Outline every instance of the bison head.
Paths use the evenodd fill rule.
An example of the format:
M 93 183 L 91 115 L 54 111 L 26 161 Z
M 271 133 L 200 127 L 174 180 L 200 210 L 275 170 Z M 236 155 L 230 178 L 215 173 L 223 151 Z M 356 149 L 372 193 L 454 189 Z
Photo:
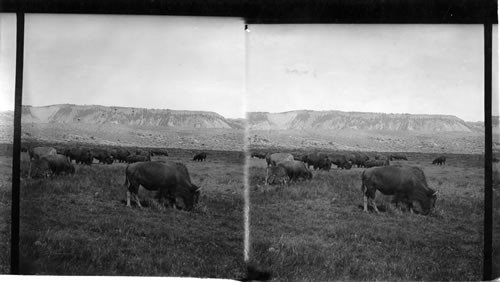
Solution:
M 179 209 L 185 210 L 189 211 L 193 209 L 194 205 L 195 205 L 199 202 L 199 198 L 201 189 L 201 187 L 194 185 L 193 184 L 190 190 L 191 191 L 185 191 L 185 193 L 181 193 L 177 196 L 175 198 L 175 206 Z

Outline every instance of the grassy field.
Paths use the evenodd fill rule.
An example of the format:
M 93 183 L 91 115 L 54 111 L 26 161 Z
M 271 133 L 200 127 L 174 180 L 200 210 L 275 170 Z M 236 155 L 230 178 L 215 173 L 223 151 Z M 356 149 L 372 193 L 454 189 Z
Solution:
M 2 154 L 0 157 L 0 215 L 1 213 L 0 222 L 0 274 L 5 274 L 10 273 L 10 260 L 11 218 L 11 199 L 12 195 L 11 191 L 12 163 L 12 157 L 8 156 L 8 154 Z
M 244 276 L 243 247 L 243 156 L 242 152 L 210 151 L 206 162 L 192 162 L 192 151 L 172 149 L 166 159 L 183 162 L 187 166 L 194 184 L 203 186 L 200 203 L 192 213 L 155 205 L 154 194 L 141 188 L 138 196 L 149 206 L 142 209 L 126 207 L 125 164 L 100 165 L 96 164 L 89 166 L 77 165 L 75 174 L 58 176 L 51 179 L 32 179 L 22 178 L 21 185 L 20 249 L 22 274 L 84 275 L 131 275 L 236 278 Z M 26 153 L 22 153 L 22 175 L 26 175 L 29 162 Z
M 430 186 L 439 192 L 436 208 L 430 216 L 421 216 L 392 208 L 389 204 L 390 198 L 377 193 L 377 204 L 386 206 L 385 212 L 379 214 L 362 212 L 361 176 L 362 168 L 313 172 L 313 180 L 295 183 L 284 187 L 264 185 L 265 160 L 250 159 L 249 167 L 251 196 L 250 219 L 251 259 L 253 264 L 271 271 L 275 281 L 388 280 L 482 280 L 484 185 L 484 173 L 480 155 L 449 155 L 447 165 L 443 167 L 431 166 L 432 154 L 411 153 L 408 161 L 393 162 L 419 166 L 424 170 Z

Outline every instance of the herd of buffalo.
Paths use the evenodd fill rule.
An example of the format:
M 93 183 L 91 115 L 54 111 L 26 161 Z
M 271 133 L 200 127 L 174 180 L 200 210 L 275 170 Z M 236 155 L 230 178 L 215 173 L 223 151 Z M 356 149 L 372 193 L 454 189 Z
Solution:
M 392 203 L 398 206 L 403 203 L 413 213 L 415 203 L 419 205 L 422 214 L 427 214 L 434 208 L 437 197 L 437 192 L 429 187 L 423 171 L 418 167 L 399 165 L 390 165 L 390 161 L 397 160 L 408 160 L 404 154 L 394 154 L 390 155 L 376 154 L 372 160 L 367 154 L 360 152 L 355 152 L 332 154 L 318 152 L 299 156 L 295 156 L 289 153 L 263 153 L 253 152 L 250 157 L 265 159 L 267 164 L 265 181 L 266 185 L 278 184 L 283 185 L 288 182 L 312 179 L 311 167 L 315 170 L 330 170 L 333 164 L 339 169 L 350 169 L 354 166 L 365 168 L 361 176 L 362 183 L 361 187 L 364 203 L 363 207 L 364 211 L 368 211 L 368 201 L 377 213 L 378 209 L 374 201 L 377 190 L 386 195 L 393 195 Z M 444 165 L 446 161 L 446 156 L 441 156 L 432 161 L 432 164 Z
M 412 211 L 417 202 L 423 214 L 428 214 L 434 206 L 437 196 L 437 192 L 428 187 L 424 173 L 420 168 L 400 165 L 390 165 L 390 161 L 397 160 L 408 160 L 404 154 L 393 154 L 387 155 L 377 154 L 371 159 L 366 153 L 356 152 L 330 154 L 318 152 L 297 156 L 287 153 L 266 153 L 252 152 L 251 157 L 265 159 L 267 165 L 265 183 L 269 185 L 278 184 L 282 185 L 301 180 L 310 180 L 313 176 L 311 169 L 329 171 L 334 164 L 339 169 L 350 169 L 354 166 L 361 168 L 366 168 L 361 175 L 364 204 L 364 211 L 368 211 L 368 202 L 378 212 L 374 199 L 377 190 L 386 195 L 393 195 L 393 203 L 397 205 L 404 204 Z M 83 147 L 62 149 L 45 146 L 41 146 L 23 150 L 28 152 L 30 159 L 29 176 L 33 178 L 48 177 L 64 173 L 69 174 L 76 173 L 74 164 L 91 165 L 95 160 L 102 164 L 111 164 L 115 162 L 128 163 L 125 170 L 125 185 L 128 189 L 127 194 L 127 206 L 131 207 L 131 199 L 141 208 L 138 192 L 140 186 L 151 191 L 157 191 L 157 200 L 161 202 L 166 199 L 169 206 L 174 206 L 180 209 L 191 210 L 198 201 L 201 188 L 192 183 L 186 166 L 180 162 L 164 161 L 151 161 L 151 156 L 169 156 L 166 150 L 156 149 L 150 150 L 115 148 L 111 149 L 97 148 L 92 149 Z M 193 156 L 193 161 L 205 161 L 208 153 L 202 152 Z M 440 156 L 432 161 L 432 164 L 441 165 L 446 164 L 446 156 Z
M 192 184 L 187 167 L 180 162 L 166 161 L 151 161 L 151 156 L 168 156 L 167 152 L 161 149 L 153 150 L 129 150 L 122 148 L 114 148 L 110 150 L 102 148 L 88 148 L 82 147 L 70 149 L 58 149 L 47 146 L 41 146 L 23 150 L 28 152 L 30 159 L 30 163 L 28 175 L 33 178 L 49 177 L 61 174 L 75 174 L 75 164 L 90 165 L 96 160 L 101 164 L 111 164 L 115 162 L 128 162 L 125 172 L 125 184 L 128 188 L 127 195 L 127 206 L 131 208 L 131 197 L 137 206 L 141 207 L 138 195 L 139 185 L 150 191 L 157 191 L 157 197 L 158 201 L 168 200 L 168 205 L 187 210 L 191 210 L 198 201 L 201 187 Z M 193 160 L 205 161 L 208 154 L 204 152 L 194 155 Z

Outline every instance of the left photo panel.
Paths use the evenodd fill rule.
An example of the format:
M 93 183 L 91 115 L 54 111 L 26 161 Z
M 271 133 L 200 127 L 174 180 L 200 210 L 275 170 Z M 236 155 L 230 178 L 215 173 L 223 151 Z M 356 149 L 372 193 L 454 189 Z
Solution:
M 11 228 L 11 213 L 12 183 L 13 131 L 15 87 L 16 59 L 16 15 L 12 13 L 0 13 L 0 239 L 0 275 L 10 273 Z
M 229 18 L 26 14 L 25 33 L 21 152 L 20 231 L 20 270 L 22 274 L 162 276 L 236 279 L 244 275 L 243 247 L 244 235 L 244 116 L 245 40 L 243 19 Z

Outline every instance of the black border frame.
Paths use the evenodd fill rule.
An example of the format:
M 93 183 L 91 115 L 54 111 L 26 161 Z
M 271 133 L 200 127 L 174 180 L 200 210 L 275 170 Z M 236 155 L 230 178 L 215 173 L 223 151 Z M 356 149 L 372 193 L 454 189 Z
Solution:
M 492 160 L 492 24 L 498 24 L 497 8 L 499 4 L 494 0 L 365 0 L 122 0 L 118 1 L 104 0 L 48 0 L 1 0 L 0 5 L 0 13 L 16 13 L 17 29 L 14 128 L 11 230 L 11 274 L 19 274 L 19 211 L 20 189 L 20 148 L 24 37 L 24 13 L 112 14 L 143 15 L 205 16 L 220 17 L 239 17 L 245 19 L 245 24 L 309 23 L 394 24 L 484 24 L 484 77 L 485 173 L 484 239 L 483 260 L 483 280 L 492 280 L 492 225 L 493 219 Z M 246 280 L 255 276 L 255 269 L 249 267 Z

